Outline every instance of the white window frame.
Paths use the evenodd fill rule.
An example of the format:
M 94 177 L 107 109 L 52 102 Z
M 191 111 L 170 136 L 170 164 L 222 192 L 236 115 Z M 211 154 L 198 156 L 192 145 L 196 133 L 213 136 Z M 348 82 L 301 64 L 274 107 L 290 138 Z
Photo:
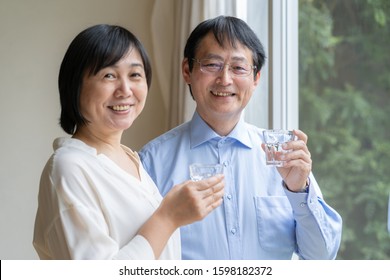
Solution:
M 299 5 L 298 0 L 269 0 L 269 29 L 270 43 L 269 64 L 269 93 L 270 97 L 269 112 L 269 127 L 289 129 L 298 128 L 299 124 L 299 83 L 298 30 L 299 27 L 298 20 Z

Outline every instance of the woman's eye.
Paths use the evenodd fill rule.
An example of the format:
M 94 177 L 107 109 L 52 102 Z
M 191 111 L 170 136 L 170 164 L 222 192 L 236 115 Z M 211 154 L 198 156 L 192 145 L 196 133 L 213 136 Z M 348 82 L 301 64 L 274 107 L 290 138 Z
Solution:
M 107 75 L 106 73 L 104 77 L 110 79 L 111 79 L 115 78 L 114 74 L 110 73 L 107 73 Z
M 130 74 L 130 77 L 135 78 L 141 78 L 145 75 L 141 72 L 134 72 Z

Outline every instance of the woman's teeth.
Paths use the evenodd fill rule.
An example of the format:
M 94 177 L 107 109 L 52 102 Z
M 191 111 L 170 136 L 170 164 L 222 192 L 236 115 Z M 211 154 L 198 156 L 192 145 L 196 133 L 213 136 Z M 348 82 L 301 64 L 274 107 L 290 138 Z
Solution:
M 116 106 L 112 106 L 112 109 L 115 111 L 125 111 L 129 109 L 130 107 L 130 105 L 114 105 Z

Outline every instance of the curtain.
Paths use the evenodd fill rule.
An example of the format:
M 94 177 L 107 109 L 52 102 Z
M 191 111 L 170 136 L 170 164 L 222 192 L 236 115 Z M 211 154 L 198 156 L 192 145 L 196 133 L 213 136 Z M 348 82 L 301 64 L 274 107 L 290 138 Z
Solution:
M 156 0 L 153 7 L 151 23 L 151 29 L 153 49 L 154 69 L 154 76 L 158 83 L 161 90 L 164 108 L 167 113 L 167 119 L 168 129 L 187 121 L 191 118 L 196 106 L 182 77 L 181 70 L 181 65 L 185 45 L 187 38 L 193 29 L 203 20 L 214 17 L 218 15 L 231 15 L 236 16 L 237 12 L 237 7 L 236 0 L 170 0 L 162 1 Z

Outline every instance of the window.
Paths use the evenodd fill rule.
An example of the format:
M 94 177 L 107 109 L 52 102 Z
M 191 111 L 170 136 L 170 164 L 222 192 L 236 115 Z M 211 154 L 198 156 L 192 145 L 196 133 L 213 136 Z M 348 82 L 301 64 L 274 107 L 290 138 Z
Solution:
M 313 170 L 325 198 L 343 217 L 343 238 L 337 259 L 390 259 L 390 174 L 388 170 L 390 165 L 390 64 L 390 2 L 386 0 L 351 0 L 347 1 L 331 0 L 246 0 L 246 20 L 258 35 L 264 45 L 268 59 L 262 71 L 261 81 L 245 112 L 246 121 L 261 127 L 301 128 L 309 137 L 309 147 L 313 161 Z
M 269 31 L 268 25 L 269 19 L 268 15 L 269 13 L 269 9 L 268 0 L 257 1 L 255 0 L 247 0 L 247 10 L 245 17 L 248 24 L 254 31 L 262 43 L 267 57 L 266 62 L 261 71 L 260 83 L 258 85 L 245 111 L 245 120 L 259 127 L 268 127 L 269 123 L 269 114 L 270 110 L 268 105 L 269 101 L 269 68 L 270 70 L 269 61 L 269 35 L 268 37 Z
M 308 145 L 312 155 L 314 172 L 326 199 L 343 217 L 343 238 L 337 259 L 390 259 L 390 235 L 387 229 L 389 195 L 390 191 L 390 134 L 389 130 L 390 100 L 390 54 L 389 50 L 390 38 L 390 5 L 388 0 L 377 0 L 373 1 L 357 0 L 344 1 L 334 0 L 299 0 L 299 127 L 309 135 Z
M 294 128 L 298 127 L 298 0 L 279 0 L 267 1 L 247 0 L 247 22 L 259 37 L 264 46 L 267 56 L 267 60 L 265 65 L 261 72 L 261 81 L 249 104 L 245 113 L 245 117 L 247 121 L 260 127 L 287 128 Z

